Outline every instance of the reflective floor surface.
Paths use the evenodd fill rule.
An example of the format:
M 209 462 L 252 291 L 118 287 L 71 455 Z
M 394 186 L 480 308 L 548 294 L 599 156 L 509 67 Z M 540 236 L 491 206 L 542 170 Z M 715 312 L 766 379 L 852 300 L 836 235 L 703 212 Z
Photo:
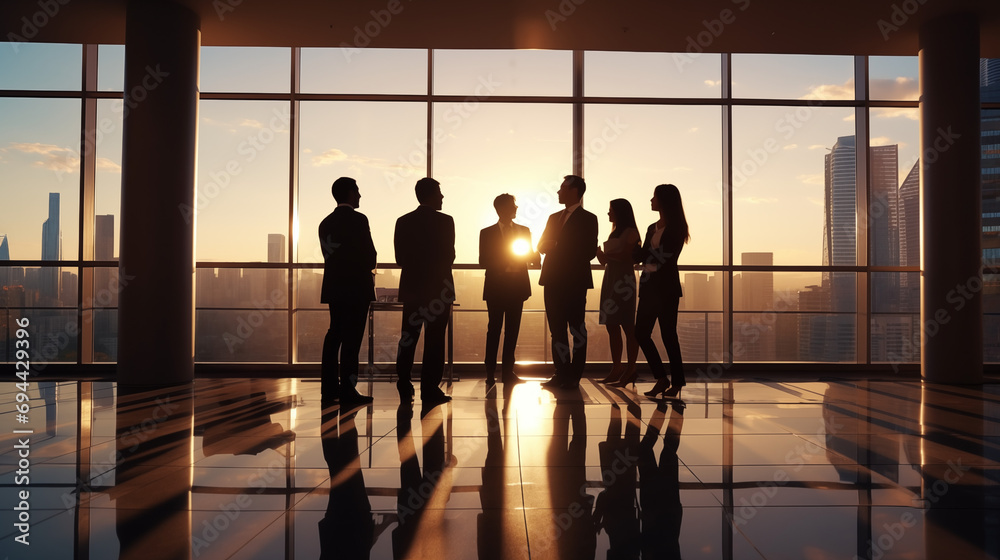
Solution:
M 430 410 L 400 405 L 393 383 L 363 383 L 359 389 L 376 397 L 373 405 L 350 410 L 320 409 L 319 383 L 308 380 L 207 379 L 174 389 L 128 390 L 107 382 L 32 383 L 26 395 L 30 409 L 19 419 L 17 385 L 0 385 L 0 440 L 0 558 L 278 559 L 353 558 L 780 559 L 997 558 L 1000 545 L 1000 386 L 960 387 L 904 382 L 731 382 L 688 385 L 682 393 L 683 403 L 654 402 L 641 394 L 651 383 L 613 390 L 585 379 L 579 390 L 552 393 L 531 382 L 488 390 L 483 380 L 459 381 L 447 389 L 454 400 Z

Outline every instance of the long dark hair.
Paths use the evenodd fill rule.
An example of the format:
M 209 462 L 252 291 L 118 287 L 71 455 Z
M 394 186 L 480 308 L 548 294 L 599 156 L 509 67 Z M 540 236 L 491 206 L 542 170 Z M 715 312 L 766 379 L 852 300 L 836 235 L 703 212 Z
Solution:
M 633 208 L 627 199 L 619 198 L 611 201 L 610 206 L 616 216 L 615 229 L 609 237 L 609 239 L 619 237 L 630 228 L 634 228 L 638 229 L 634 215 Z
M 685 215 L 679 190 L 674 184 L 661 184 L 654 188 L 654 196 L 657 200 L 659 204 L 661 214 L 665 216 L 666 220 L 666 228 L 678 235 L 682 235 L 685 243 L 688 243 L 690 239 L 689 228 Z

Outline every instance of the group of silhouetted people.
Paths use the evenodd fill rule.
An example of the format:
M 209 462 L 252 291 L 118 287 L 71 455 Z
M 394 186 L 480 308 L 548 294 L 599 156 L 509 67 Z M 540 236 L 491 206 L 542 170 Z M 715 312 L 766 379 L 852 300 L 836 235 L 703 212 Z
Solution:
M 520 382 L 514 370 L 515 352 L 524 301 L 532 294 L 527 266 L 541 262 L 540 284 L 551 335 L 554 375 L 542 385 L 551 390 L 578 388 L 587 356 L 586 300 L 588 290 L 594 287 L 590 263 L 595 256 L 606 267 L 601 290 L 600 321 L 609 331 L 613 367 L 603 382 L 623 387 L 635 381 L 637 352 L 641 348 L 657 381 L 648 396 L 676 397 L 686 382 L 676 328 L 681 288 L 676 259 L 690 237 L 679 191 L 673 184 L 656 186 L 650 205 L 661 217 L 648 227 L 641 242 L 631 203 L 624 199 L 611 200 L 608 216 L 614 227 L 603 247 L 598 247 L 598 220 L 581 205 L 587 186 L 582 177 L 568 174 L 558 190 L 558 202 L 566 207 L 550 216 L 535 251 L 528 228 L 513 222 L 517 209 L 515 197 L 502 193 L 493 201 L 499 222 L 480 231 L 479 264 L 485 268 L 484 298 L 488 314 L 485 361 L 488 387 L 495 384 L 501 331 L 505 332 L 500 363 L 503 383 Z M 412 402 L 415 393 L 410 375 L 421 328 L 425 333 L 421 377 L 421 398 L 425 409 L 451 400 L 439 387 L 444 371 L 446 330 L 456 295 L 451 269 L 456 256 L 454 218 L 441 212 L 444 197 L 438 181 L 425 177 L 416 182 L 415 193 L 420 206 L 396 220 L 394 235 L 395 261 L 401 268 L 398 296 L 403 312 L 396 363 L 397 387 L 401 402 Z M 361 194 L 355 179 L 342 177 L 333 182 L 332 191 L 338 207 L 320 223 L 319 232 L 325 267 L 320 301 L 329 305 L 331 325 L 323 344 L 321 393 L 324 404 L 363 405 L 373 400 L 357 391 L 359 355 L 370 304 L 375 299 L 374 280 L 376 253 L 367 218 L 359 212 Z M 651 335 L 656 320 L 671 364 L 668 378 Z M 638 285 L 634 274 L 637 265 L 642 269 Z M 621 364 L 624 346 L 627 364 Z

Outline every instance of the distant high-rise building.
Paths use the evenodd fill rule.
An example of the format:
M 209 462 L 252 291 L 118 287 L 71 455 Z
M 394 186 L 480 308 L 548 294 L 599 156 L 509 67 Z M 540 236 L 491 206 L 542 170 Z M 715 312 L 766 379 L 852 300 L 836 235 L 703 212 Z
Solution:
M 829 266 L 857 266 L 856 207 L 856 144 L 854 136 L 839 137 L 825 158 L 825 184 L 824 188 L 825 212 L 822 264 Z M 830 289 L 833 311 L 853 312 L 856 308 L 856 282 L 854 273 L 842 273 L 833 272 L 824 274 L 824 285 Z
M 10 255 L 7 234 L 0 234 L 0 261 L 10 261 Z M 10 285 L 10 272 L 9 267 L 4 266 L 0 266 L 0 288 Z
M 869 148 L 869 231 L 869 263 L 876 266 L 899 266 L 900 243 L 898 225 L 898 144 L 883 146 L 873 146 Z M 900 274 L 891 272 L 881 272 L 871 274 L 871 298 L 880 311 L 898 311 L 900 294 Z
M 267 262 L 272 263 L 283 263 L 286 261 L 285 257 L 286 251 L 285 234 L 268 234 L 268 255 Z
M 743 271 L 742 276 L 742 309 L 748 311 L 771 311 L 774 303 L 774 272 Z M 741 253 L 741 265 L 746 266 L 773 266 L 773 253 L 768 252 Z
M 287 288 L 286 276 L 287 272 L 284 270 L 266 270 L 266 277 L 265 288 L 266 292 L 263 296 L 268 300 L 272 300 L 272 303 L 280 303 L 275 300 L 281 297 L 274 294 L 284 294 Z M 286 248 L 285 235 L 281 234 L 268 234 L 268 263 L 286 263 Z
M 41 260 L 61 260 L 60 202 L 60 193 L 49 193 L 48 218 L 43 222 L 42 235 Z M 58 267 L 44 267 L 39 277 L 39 294 L 44 304 L 49 305 L 57 304 L 60 294 L 59 284 L 60 278 Z
M 900 266 L 920 266 L 920 223 L 919 202 L 920 198 L 919 185 L 920 162 L 918 158 L 899 187 L 898 198 L 898 225 L 900 241 Z
M 114 215 L 97 215 L 95 218 L 95 260 L 109 261 L 115 259 L 114 252 L 115 241 L 114 230 Z
M 747 313 L 741 313 L 734 317 L 733 340 L 741 345 L 743 355 L 736 358 L 748 361 L 769 361 L 775 359 L 776 331 L 773 319 L 774 303 L 774 287 L 773 272 L 755 271 L 742 271 L 740 283 L 740 299 L 736 309 Z M 741 254 L 741 265 L 746 266 L 773 266 L 773 252 L 749 252 Z
M 981 177 L 983 245 L 983 258 L 994 264 L 1000 264 L 1000 109 L 986 109 L 981 111 Z M 1000 59 L 980 59 L 980 96 L 982 102 L 1000 102 Z

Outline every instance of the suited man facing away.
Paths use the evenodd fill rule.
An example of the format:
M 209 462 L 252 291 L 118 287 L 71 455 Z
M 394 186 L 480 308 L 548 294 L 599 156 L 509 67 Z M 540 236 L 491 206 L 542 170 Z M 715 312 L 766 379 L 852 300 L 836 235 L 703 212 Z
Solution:
M 518 208 L 514 196 L 505 193 L 495 197 L 494 207 L 498 215 L 498 223 L 481 230 L 479 248 L 479 264 L 486 270 L 483 297 L 487 304 L 488 320 L 485 355 L 485 363 L 488 385 L 494 385 L 501 329 L 505 330 L 502 356 L 502 379 L 505 384 L 519 381 L 514 372 L 515 352 L 520 326 L 523 303 L 531 294 L 528 263 L 537 263 L 540 257 L 532 251 L 531 234 L 527 227 L 513 223 Z
M 578 387 L 586 361 L 587 333 L 585 321 L 586 292 L 594 286 L 589 262 L 596 256 L 598 225 L 596 216 L 582 208 L 582 198 L 586 190 L 586 182 L 580 176 L 566 175 L 557 193 L 559 202 L 565 205 L 565 209 L 550 215 L 538 246 L 538 251 L 545 255 L 539 283 L 544 287 L 544 304 L 552 336 L 552 354 L 556 372 L 552 379 L 542 385 L 547 388 L 560 388 L 573 389 Z M 571 351 L 567 330 L 572 333 L 573 345 Z
M 366 216 L 355 209 L 359 207 L 361 197 L 358 185 L 353 178 L 341 177 L 332 184 L 332 193 L 338 207 L 322 221 L 319 227 L 320 246 L 324 259 L 324 274 L 321 292 L 321 302 L 330 305 L 330 327 L 324 340 L 321 371 L 321 400 L 326 406 L 339 399 L 343 406 L 372 403 L 371 397 L 361 395 L 356 389 L 359 366 L 359 355 L 370 304 L 375 299 L 373 270 L 376 266 L 376 253 Z
M 455 290 L 451 267 L 455 259 L 455 229 L 453 217 L 441 212 L 443 197 L 439 182 L 431 178 L 423 178 L 416 182 L 415 191 L 419 205 L 417 209 L 400 217 L 396 223 L 394 235 L 395 260 L 401 268 L 398 297 L 403 304 L 401 332 L 397 355 L 396 368 L 398 376 L 397 387 L 402 403 L 414 398 L 411 374 L 416 346 L 422 327 L 425 331 L 421 376 L 421 399 L 425 406 L 433 406 L 451 400 L 439 387 L 443 375 L 446 331 L 455 297 Z

